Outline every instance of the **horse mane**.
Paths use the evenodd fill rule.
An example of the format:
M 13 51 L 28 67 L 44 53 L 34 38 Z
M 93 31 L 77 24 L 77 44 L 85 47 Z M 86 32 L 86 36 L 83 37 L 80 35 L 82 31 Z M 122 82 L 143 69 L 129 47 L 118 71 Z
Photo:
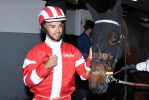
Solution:
M 148 59 L 149 55 L 149 38 L 148 40 L 149 36 L 149 29 L 145 27 L 144 27 L 137 21 L 127 17 L 128 18 L 124 18 L 125 21 L 127 25 L 128 32 L 127 41 L 128 39 L 128 43 L 129 49 L 130 47 L 132 51 L 131 51 L 132 53 L 135 49 L 135 54 L 136 52 L 138 56 L 143 57 L 147 57 Z

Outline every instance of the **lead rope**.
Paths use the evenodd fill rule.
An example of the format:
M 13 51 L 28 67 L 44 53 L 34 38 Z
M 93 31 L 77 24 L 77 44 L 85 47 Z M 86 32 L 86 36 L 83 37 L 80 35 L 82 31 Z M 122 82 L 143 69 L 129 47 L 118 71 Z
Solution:
M 127 47 L 126 49 L 127 41 L 128 29 L 126 24 L 124 20 L 123 23 L 126 29 L 126 33 L 125 46 L 124 53 L 125 51 L 125 59 L 124 57 L 125 61 L 125 67 L 127 63 L 126 60 L 126 51 Z M 124 95 L 123 100 L 127 100 L 127 86 L 125 84 L 124 89 Z M 125 83 L 128 79 L 128 75 L 127 74 L 126 67 L 124 71 L 125 75 L 124 79 Z
M 116 79 L 112 76 L 110 77 L 111 79 L 110 78 L 111 82 L 116 82 L 117 84 L 121 84 L 133 86 L 145 87 L 149 87 L 149 84 L 144 84 L 131 82 L 119 80 L 120 79 Z M 125 99 L 127 98 L 122 98 Z M 126 97 L 127 97 L 127 96 L 126 95 Z
M 128 84 L 124 86 L 124 95 L 123 100 L 127 100 L 127 85 L 128 85 L 137 84 L 135 83 L 129 84 L 127 83 L 131 83 L 126 80 L 128 80 L 128 76 L 127 73 L 126 68 L 124 70 L 124 74 L 125 72 L 124 76 L 125 75 L 124 80 L 125 81 L 118 81 L 124 84 L 126 84 Z M 125 57 L 124 55 L 125 59 L 124 57 L 125 60 L 125 68 L 126 66 L 127 62 L 126 61 L 126 53 L 128 53 L 129 56 L 130 54 L 130 52 L 127 41 L 128 29 L 125 21 L 123 21 L 124 26 L 126 30 L 126 34 L 125 38 L 126 36 L 125 42 L 125 46 L 124 53 Z M 116 73 L 118 73 L 122 71 L 121 69 L 119 72 Z M 126 52 L 127 50 L 128 52 Z M 124 20 L 124 19 L 123 18 L 123 20 Z M 134 85 L 134 86 L 135 86 L 136 85 Z

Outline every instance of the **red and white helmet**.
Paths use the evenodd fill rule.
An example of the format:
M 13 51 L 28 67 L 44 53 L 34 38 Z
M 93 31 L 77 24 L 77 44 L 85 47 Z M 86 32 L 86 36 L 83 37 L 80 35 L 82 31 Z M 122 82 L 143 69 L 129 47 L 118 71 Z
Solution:
M 63 10 L 58 7 L 51 6 L 47 6 L 43 8 L 39 15 L 39 24 L 40 26 L 43 21 L 49 22 L 58 21 L 65 21 L 66 19 L 63 11 L 61 11 Z

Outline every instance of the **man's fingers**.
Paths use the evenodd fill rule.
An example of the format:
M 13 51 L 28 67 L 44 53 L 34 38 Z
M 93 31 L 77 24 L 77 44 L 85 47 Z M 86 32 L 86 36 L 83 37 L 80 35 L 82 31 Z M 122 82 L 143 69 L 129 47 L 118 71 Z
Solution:
M 52 56 L 47 56 L 49 57 L 45 63 L 46 68 L 51 68 L 57 65 L 58 59 L 59 58 L 55 55 L 50 55 Z
M 89 54 L 89 58 L 92 59 L 92 47 L 90 47 Z
M 53 55 L 49 57 L 51 61 L 52 60 L 58 60 L 58 57 L 55 55 Z

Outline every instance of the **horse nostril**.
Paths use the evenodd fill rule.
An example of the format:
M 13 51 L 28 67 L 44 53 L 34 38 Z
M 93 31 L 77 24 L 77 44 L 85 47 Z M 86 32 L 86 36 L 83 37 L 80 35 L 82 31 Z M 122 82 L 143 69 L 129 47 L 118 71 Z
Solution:
M 93 94 L 102 94 L 106 93 L 108 86 L 108 84 L 103 83 L 99 83 L 98 86 L 93 88 L 93 87 L 89 89 L 91 89 Z
M 96 92 L 93 88 L 92 91 L 93 94 L 97 94 L 97 90 Z
M 100 83 L 99 86 L 100 89 L 102 90 L 107 87 L 106 86 L 104 83 Z

